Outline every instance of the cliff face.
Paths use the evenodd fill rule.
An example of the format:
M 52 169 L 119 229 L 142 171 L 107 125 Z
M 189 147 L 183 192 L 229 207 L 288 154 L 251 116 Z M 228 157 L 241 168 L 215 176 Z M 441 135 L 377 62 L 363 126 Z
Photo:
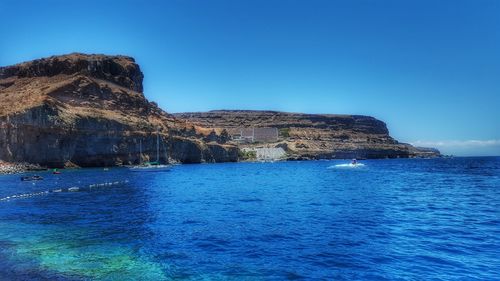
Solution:
M 56 167 L 71 164 L 82 166 L 107 166 L 138 163 L 140 155 L 139 150 L 142 141 L 143 160 L 156 160 L 156 132 L 159 128 L 161 139 L 160 157 L 163 162 L 168 159 L 188 163 L 237 161 L 238 151 L 237 146 L 203 141 L 207 131 L 188 122 L 178 120 L 173 116 L 163 111 L 144 97 L 142 83 L 143 75 L 139 67 L 131 57 L 115 56 L 72 54 L 42 59 L 7 67 L 0 67 L 0 160 L 11 162 L 27 162 Z
M 144 97 L 142 84 L 143 74 L 133 58 L 122 56 L 71 54 L 52 57 L 0 68 L 0 160 L 11 162 L 25 162 L 54 167 L 67 165 L 90 166 L 110 166 L 124 164 L 135 164 L 139 162 L 141 144 L 143 161 L 155 160 L 157 129 L 161 138 L 160 161 L 172 160 L 187 163 L 238 161 L 239 148 L 262 146 L 262 143 L 243 143 L 230 140 L 224 129 L 232 136 L 244 128 L 275 128 L 279 133 L 279 138 L 263 145 L 284 148 L 291 159 L 348 158 L 392 158 L 396 157 L 437 156 L 439 151 L 414 147 L 397 142 L 390 136 L 385 123 L 372 117 L 349 115 L 322 115 L 289 113 L 269 111 L 215 111 L 204 113 L 184 113 L 172 115 L 165 112 Z
M 426 157 L 439 156 L 439 151 L 418 149 L 408 144 L 399 143 L 391 137 L 385 123 L 372 117 L 355 115 L 335 115 L 290 113 L 270 111 L 213 111 L 200 113 L 184 113 L 174 114 L 177 118 L 186 120 L 204 127 L 213 128 L 219 131 L 224 130 L 236 134 L 244 128 L 277 128 L 279 137 L 276 141 L 266 143 L 248 144 L 239 144 L 244 147 L 269 146 L 281 147 L 286 149 L 291 158 L 323 159 L 340 158 L 389 158 Z

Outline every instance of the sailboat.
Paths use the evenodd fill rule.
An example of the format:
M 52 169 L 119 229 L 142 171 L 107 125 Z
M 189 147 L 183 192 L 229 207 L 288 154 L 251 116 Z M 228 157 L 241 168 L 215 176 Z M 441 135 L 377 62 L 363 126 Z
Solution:
M 159 131 L 157 128 L 157 142 L 156 157 L 156 161 L 154 162 L 150 162 L 142 163 L 142 139 L 140 142 L 140 161 L 141 163 L 137 166 L 136 166 L 129 168 L 131 171 L 136 172 L 155 172 L 166 171 L 170 170 L 171 166 L 172 165 L 168 165 L 160 164 L 159 156 L 159 152 L 160 148 L 159 149 L 160 141 Z

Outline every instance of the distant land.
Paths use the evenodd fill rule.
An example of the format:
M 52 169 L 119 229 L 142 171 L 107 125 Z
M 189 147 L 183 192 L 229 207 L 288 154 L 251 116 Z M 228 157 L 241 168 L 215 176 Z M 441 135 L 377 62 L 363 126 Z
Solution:
M 245 160 L 259 160 L 259 155 L 278 155 L 279 160 L 307 159 L 436 157 L 440 155 L 439 151 L 429 148 L 418 148 L 409 144 L 401 143 L 391 137 L 385 123 L 372 117 L 356 115 L 323 115 L 261 111 L 219 111 L 169 114 L 145 98 L 143 91 L 143 74 L 133 58 L 125 56 L 114 56 L 74 53 L 68 55 L 54 56 L 0 68 L 0 160 L 9 163 L 29 163 L 49 167 L 88 167 L 130 165 L 154 159 L 156 151 L 156 133 L 161 136 L 161 161 L 188 163 L 217 162 L 233 162 Z
M 432 157 L 441 156 L 437 149 L 416 147 L 405 143 L 400 143 L 391 137 L 385 123 L 371 116 L 353 115 L 315 114 L 292 113 L 272 111 L 233 110 L 218 110 L 207 112 L 175 113 L 175 117 L 192 122 L 198 126 L 215 129 L 218 133 L 225 129 L 232 136 L 247 138 L 239 141 L 240 147 L 250 148 L 261 147 L 283 147 L 290 159 L 330 159 L 359 158 L 363 159 L 425 157 Z M 261 134 L 270 134 L 263 136 L 263 141 L 256 140 L 252 141 L 252 132 L 254 135 L 256 130 Z M 276 137 L 272 137 L 274 128 Z M 263 131 L 264 127 L 268 132 Z

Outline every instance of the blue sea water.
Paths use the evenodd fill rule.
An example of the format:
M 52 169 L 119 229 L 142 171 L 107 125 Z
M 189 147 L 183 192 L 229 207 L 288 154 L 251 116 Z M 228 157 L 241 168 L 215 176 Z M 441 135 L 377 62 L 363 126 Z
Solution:
M 333 166 L 346 161 L 282 162 L 274 163 L 235 163 L 175 166 L 169 173 L 134 173 L 124 169 L 98 169 L 66 170 L 60 175 L 42 173 L 46 180 L 35 182 L 21 182 L 18 175 L 0 176 L 0 198 L 20 194 L 74 186 L 84 187 L 92 184 L 128 180 L 128 183 L 76 192 L 55 193 L 0 201 L 0 280 L 421 280 L 500 280 L 500 158 L 479 158 L 374 160 L 363 161 L 365 167 L 353 168 Z

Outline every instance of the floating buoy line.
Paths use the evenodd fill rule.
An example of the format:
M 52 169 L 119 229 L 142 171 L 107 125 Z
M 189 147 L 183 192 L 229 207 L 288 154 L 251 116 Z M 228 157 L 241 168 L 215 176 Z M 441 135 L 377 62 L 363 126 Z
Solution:
M 97 184 L 93 184 L 81 187 L 76 186 L 65 188 L 60 188 L 31 193 L 19 194 L 0 198 L 0 201 L 7 201 L 16 199 L 20 199 L 46 195 L 53 193 L 73 192 L 90 191 L 104 188 L 109 187 L 121 185 L 128 183 L 130 181 L 126 180 L 124 181 L 106 182 Z

